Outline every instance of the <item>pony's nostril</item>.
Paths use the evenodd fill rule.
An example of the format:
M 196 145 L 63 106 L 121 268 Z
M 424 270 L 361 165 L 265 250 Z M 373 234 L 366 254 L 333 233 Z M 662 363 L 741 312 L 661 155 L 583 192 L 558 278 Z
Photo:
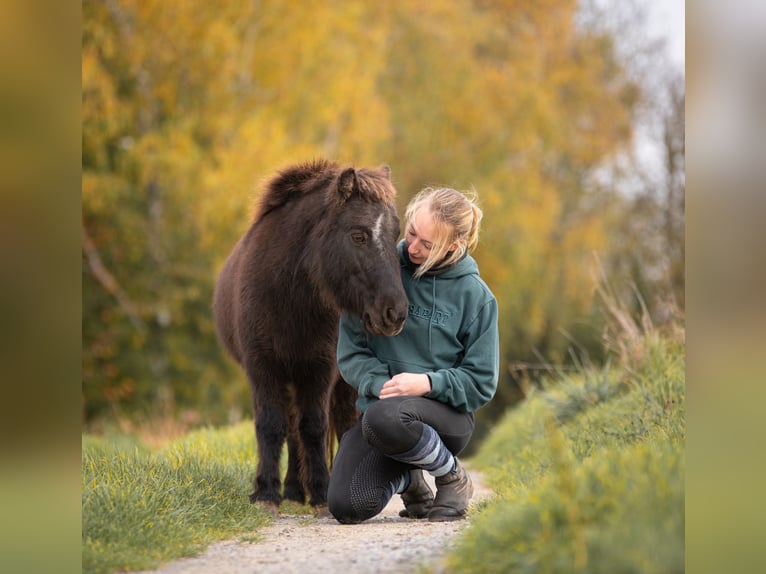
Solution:
M 397 325 L 403 323 L 406 317 L 406 314 L 397 310 L 395 307 L 390 307 L 386 309 L 385 317 L 389 325 Z

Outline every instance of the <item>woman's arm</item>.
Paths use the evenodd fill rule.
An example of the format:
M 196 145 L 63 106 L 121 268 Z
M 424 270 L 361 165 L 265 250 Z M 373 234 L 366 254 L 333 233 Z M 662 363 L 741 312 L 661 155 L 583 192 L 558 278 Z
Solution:
M 499 340 L 497 320 L 498 316 L 497 301 L 493 298 L 483 305 L 469 327 L 464 339 L 465 353 L 460 365 L 454 368 L 442 369 L 428 373 L 432 390 L 424 396 L 446 403 L 463 412 L 472 412 L 485 405 L 495 396 L 499 374 Z
M 359 395 L 378 398 L 385 382 L 391 378 L 388 365 L 379 360 L 368 346 L 367 335 L 362 326 L 361 320 L 343 313 L 340 320 L 337 353 L 337 361 L 341 375 L 346 382 L 356 388 Z

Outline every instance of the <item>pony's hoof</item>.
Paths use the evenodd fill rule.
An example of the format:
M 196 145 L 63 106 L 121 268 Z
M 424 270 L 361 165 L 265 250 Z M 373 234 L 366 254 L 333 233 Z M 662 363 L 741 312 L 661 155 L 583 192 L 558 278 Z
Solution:
M 279 513 L 279 508 L 278 504 L 272 501 L 267 501 L 259 500 L 255 502 L 256 506 L 274 518 L 278 517 Z
M 325 502 L 325 504 L 316 505 L 314 508 L 314 515 L 317 519 L 332 518 L 333 517 L 328 508 L 328 506 Z

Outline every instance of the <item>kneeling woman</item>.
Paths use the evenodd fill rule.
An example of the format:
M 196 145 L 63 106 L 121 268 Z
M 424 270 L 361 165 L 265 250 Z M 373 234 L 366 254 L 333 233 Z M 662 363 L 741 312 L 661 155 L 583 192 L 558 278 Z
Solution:
M 467 446 L 474 429 L 474 412 L 492 399 L 498 386 L 499 354 L 496 299 L 481 277 L 475 260 L 468 254 L 477 245 L 482 212 L 474 202 L 458 191 L 446 188 L 428 188 L 420 192 L 407 206 L 405 238 L 398 244 L 402 279 L 409 303 L 408 318 L 401 333 L 394 337 L 371 336 L 364 331 L 360 320 L 344 314 L 341 318 L 337 357 L 343 379 L 359 391 L 357 405 L 362 414 L 357 425 L 343 435 L 333 467 L 328 494 L 329 510 L 340 523 L 358 523 L 379 514 L 395 493 L 400 493 L 405 507 L 399 515 L 436 521 L 463 519 L 473 492 L 471 480 L 456 456 Z M 423 478 L 423 470 L 435 476 L 436 497 Z

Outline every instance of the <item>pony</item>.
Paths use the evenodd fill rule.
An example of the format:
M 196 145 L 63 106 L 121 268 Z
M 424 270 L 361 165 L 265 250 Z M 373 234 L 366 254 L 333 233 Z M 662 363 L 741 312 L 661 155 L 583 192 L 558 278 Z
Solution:
M 268 181 L 255 209 L 253 221 L 227 258 L 217 279 L 212 303 L 217 333 L 223 346 L 245 371 L 252 394 L 258 462 L 251 499 L 276 515 L 282 499 L 305 504 L 306 494 L 318 517 L 326 514 L 329 471 L 327 462 L 330 427 L 338 438 L 355 423 L 359 414 L 355 407 L 356 391 L 342 380 L 337 370 L 336 349 L 341 311 L 360 317 L 365 330 L 374 335 L 393 336 L 400 332 L 406 319 L 407 299 L 402 286 L 396 244 L 400 230 L 389 166 L 357 169 L 322 159 L 284 168 Z M 288 446 L 288 465 L 282 495 L 279 466 L 285 440 Z

